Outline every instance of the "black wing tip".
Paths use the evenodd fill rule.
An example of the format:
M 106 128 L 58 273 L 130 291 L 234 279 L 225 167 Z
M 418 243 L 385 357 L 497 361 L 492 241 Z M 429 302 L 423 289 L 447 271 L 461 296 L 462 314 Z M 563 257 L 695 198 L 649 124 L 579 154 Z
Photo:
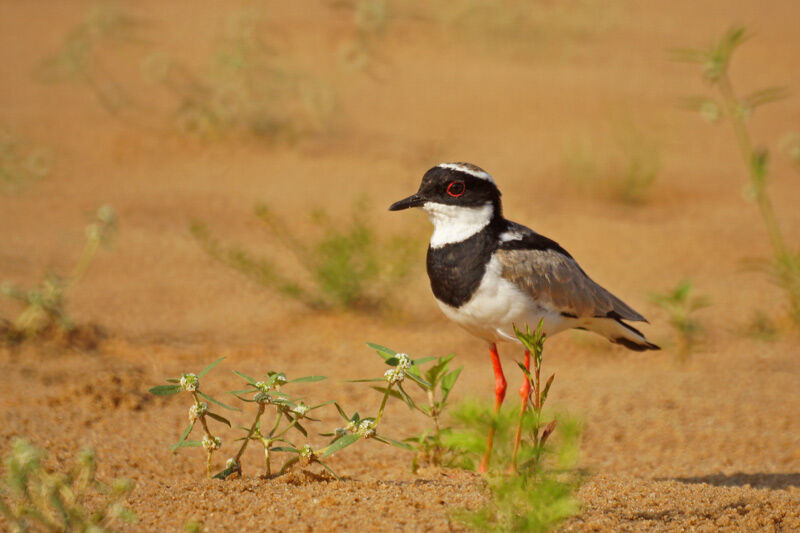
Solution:
M 619 337 L 612 340 L 613 343 L 621 345 L 631 350 L 641 352 L 651 350 L 661 350 L 660 346 L 659 346 L 648 341 L 644 341 L 644 343 L 638 343 L 631 340 L 623 337 Z

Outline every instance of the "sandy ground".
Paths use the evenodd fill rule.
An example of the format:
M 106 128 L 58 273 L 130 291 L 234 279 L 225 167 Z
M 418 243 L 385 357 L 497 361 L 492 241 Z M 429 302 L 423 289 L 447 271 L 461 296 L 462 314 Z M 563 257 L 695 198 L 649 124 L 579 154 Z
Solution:
M 228 360 L 205 381 L 210 393 L 237 387 L 233 368 L 253 375 L 277 368 L 291 375 L 325 374 L 331 379 L 300 391 L 320 400 L 335 398 L 354 408 L 378 401 L 367 387 L 342 381 L 380 372 L 382 364 L 363 343 L 372 340 L 415 355 L 456 353 L 465 370 L 455 398 L 491 398 L 492 381 L 485 347 L 443 319 L 430 296 L 422 265 L 428 228 L 421 214 L 385 212 L 388 204 L 414 191 L 423 172 L 440 160 L 470 160 L 489 170 L 503 189 L 506 215 L 560 241 L 592 276 L 651 319 L 647 334 L 667 349 L 659 353 L 634 354 L 581 334 L 563 334 L 547 342 L 546 367 L 558 374 L 550 401 L 586 421 L 581 464 L 593 474 L 579 492 L 584 511 L 564 526 L 568 530 L 792 531 L 800 528 L 800 336 L 788 330 L 771 343 L 741 334 L 755 311 L 783 317 L 783 296 L 763 276 L 742 270 L 742 259 L 766 255 L 768 247 L 756 209 L 741 198 L 743 173 L 731 132 L 676 108 L 677 98 L 707 90 L 691 67 L 668 61 L 669 48 L 706 43 L 732 23 L 746 23 L 757 36 L 740 51 L 732 76 L 743 92 L 770 84 L 800 88 L 798 6 L 791 2 L 576 3 L 563 13 L 546 15 L 548 31 L 526 44 L 482 41 L 406 13 L 387 28 L 369 74 L 338 66 L 336 51 L 354 37 L 348 11 L 322 2 L 310 9 L 267 4 L 267 22 L 281 51 L 331 84 L 338 97 L 337 118 L 328 133 L 288 146 L 242 138 L 199 141 L 142 130 L 111 118 L 81 84 L 41 85 L 28 74 L 83 17 L 90 2 L 0 2 L 0 122 L 24 139 L 54 150 L 53 174 L 21 193 L 0 195 L 0 279 L 31 284 L 48 268 L 64 271 L 76 260 L 88 212 L 106 202 L 118 209 L 121 229 L 111 252 L 103 252 L 68 303 L 75 321 L 102 325 L 110 337 L 89 353 L 47 344 L 0 349 L 0 452 L 19 434 L 49 449 L 55 465 L 86 444 L 98 449 L 102 478 L 129 477 L 138 483 L 129 503 L 140 519 L 132 530 L 177 530 L 189 518 L 201 519 L 209 530 L 449 530 L 448 509 L 482 501 L 480 478 L 452 470 L 409 472 L 409 456 L 395 449 L 361 442 L 330 461 L 342 482 L 300 474 L 270 481 L 257 478 L 258 452 L 247 455 L 245 478 L 229 482 L 205 481 L 196 449 L 171 457 L 166 448 L 175 441 L 185 419 L 185 406 L 145 393 L 165 377 L 200 368 L 222 354 Z M 314 235 L 306 214 L 319 205 L 343 217 L 362 193 L 370 199 L 375 227 L 386 234 L 401 232 L 418 238 L 418 267 L 395 296 L 398 311 L 382 318 L 349 313 L 312 313 L 296 302 L 256 286 L 210 260 L 190 237 L 189 220 L 205 218 L 221 237 L 268 251 L 279 245 L 252 221 L 251 204 L 262 199 L 297 224 L 299 235 Z M 564 145 L 587 134 L 601 144 L 629 119 L 660 145 L 661 170 L 646 204 L 629 207 L 576 190 L 563 169 Z M 200 69 L 228 11 L 215 2 L 163 3 L 146 1 L 129 5 L 152 21 L 155 43 Z M 708 334 L 687 364 L 676 364 L 666 317 L 648 298 L 688 277 L 714 304 L 698 314 Z M 799 182 L 785 161 L 775 156 L 772 190 L 789 242 L 800 240 Z M 770 146 L 800 121 L 800 106 L 796 97 L 756 113 L 753 134 Z M 401 406 L 388 410 L 392 435 L 402 437 L 423 426 Z M 0 317 L 13 317 L 14 307 L 0 301 Z M 505 345 L 506 369 L 520 355 Z M 135 74 L 119 67 L 122 81 Z

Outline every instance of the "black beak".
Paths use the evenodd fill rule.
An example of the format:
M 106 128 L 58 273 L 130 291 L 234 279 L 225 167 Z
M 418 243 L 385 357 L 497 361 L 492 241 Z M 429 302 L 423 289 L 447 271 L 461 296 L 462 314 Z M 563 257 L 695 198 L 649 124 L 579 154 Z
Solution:
M 409 208 L 422 206 L 426 200 L 419 194 L 415 194 L 394 203 L 389 207 L 389 211 L 395 211 L 407 209 Z

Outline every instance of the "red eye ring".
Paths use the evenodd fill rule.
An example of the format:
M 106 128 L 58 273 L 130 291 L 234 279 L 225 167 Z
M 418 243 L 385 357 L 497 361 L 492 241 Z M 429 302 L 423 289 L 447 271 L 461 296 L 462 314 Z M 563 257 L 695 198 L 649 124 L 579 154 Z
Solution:
M 459 197 L 464 194 L 466 189 L 464 181 L 453 181 L 448 185 L 447 190 L 448 195 L 452 197 Z

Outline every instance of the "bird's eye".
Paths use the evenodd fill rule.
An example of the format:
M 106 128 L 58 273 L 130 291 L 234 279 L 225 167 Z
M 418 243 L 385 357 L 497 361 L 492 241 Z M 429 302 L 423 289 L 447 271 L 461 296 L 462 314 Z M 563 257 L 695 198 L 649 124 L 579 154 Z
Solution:
M 454 181 L 449 184 L 447 188 L 447 193 L 452 197 L 458 197 L 464 194 L 465 190 L 465 185 L 463 181 Z

